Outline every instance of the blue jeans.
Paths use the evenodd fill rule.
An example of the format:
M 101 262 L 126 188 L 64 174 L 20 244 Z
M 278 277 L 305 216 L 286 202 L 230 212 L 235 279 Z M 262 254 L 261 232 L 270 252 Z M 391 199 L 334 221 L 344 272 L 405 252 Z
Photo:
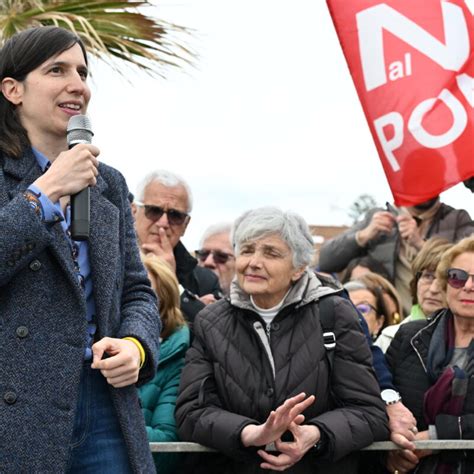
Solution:
M 67 474 L 128 474 L 132 472 L 130 466 L 126 447 L 124 439 L 113 404 L 107 382 L 99 370 L 91 369 L 90 364 L 85 363 L 81 377 L 78 402 L 74 427 L 73 435 L 69 448 L 69 456 Z

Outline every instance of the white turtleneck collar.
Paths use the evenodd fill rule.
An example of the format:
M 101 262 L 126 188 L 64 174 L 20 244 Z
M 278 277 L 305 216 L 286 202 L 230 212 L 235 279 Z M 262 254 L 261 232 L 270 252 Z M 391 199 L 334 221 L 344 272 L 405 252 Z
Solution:
M 266 309 L 258 306 L 255 302 L 252 296 L 250 296 L 250 301 L 252 305 L 256 311 L 262 318 L 266 324 L 266 325 L 271 324 L 275 316 L 276 316 L 283 305 L 285 300 L 291 289 L 290 288 L 279 303 L 271 308 Z

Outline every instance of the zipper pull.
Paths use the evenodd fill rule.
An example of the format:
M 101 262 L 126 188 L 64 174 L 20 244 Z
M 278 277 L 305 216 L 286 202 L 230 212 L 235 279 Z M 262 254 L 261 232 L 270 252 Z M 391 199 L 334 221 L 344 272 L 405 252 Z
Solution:
M 266 325 L 266 334 L 269 341 L 270 341 L 271 324 L 269 323 L 267 324 Z

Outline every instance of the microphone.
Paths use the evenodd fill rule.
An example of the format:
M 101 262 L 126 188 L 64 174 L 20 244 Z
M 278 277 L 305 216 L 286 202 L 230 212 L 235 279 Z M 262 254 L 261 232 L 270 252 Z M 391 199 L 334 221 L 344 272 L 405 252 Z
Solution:
M 71 235 L 73 240 L 81 241 L 88 240 L 90 229 L 90 187 L 87 187 L 76 194 L 71 196 Z M 88 117 L 84 115 L 75 115 L 70 118 L 67 128 L 67 141 L 69 150 L 76 145 L 82 143 L 91 144 L 93 134 L 90 121 Z

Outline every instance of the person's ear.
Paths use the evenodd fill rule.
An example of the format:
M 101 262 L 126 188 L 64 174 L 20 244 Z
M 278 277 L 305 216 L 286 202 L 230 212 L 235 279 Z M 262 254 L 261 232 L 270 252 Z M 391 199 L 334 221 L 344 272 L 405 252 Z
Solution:
M 306 267 L 304 266 L 294 271 L 292 276 L 291 279 L 294 282 L 298 281 L 301 277 L 305 271 Z
M 4 97 L 10 102 L 15 105 L 20 105 L 22 102 L 24 87 L 23 83 L 17 80 L 10 77 L 7 77 L 2 80 L 1 86 L 1 90 Z
M 134 219 L 136 219 L 136 215 L 138 211 L 138 207 L 136 206 L 135 202 L 133 202 L 129 205 L 131 205 L 132 217 L 133 215 Z

